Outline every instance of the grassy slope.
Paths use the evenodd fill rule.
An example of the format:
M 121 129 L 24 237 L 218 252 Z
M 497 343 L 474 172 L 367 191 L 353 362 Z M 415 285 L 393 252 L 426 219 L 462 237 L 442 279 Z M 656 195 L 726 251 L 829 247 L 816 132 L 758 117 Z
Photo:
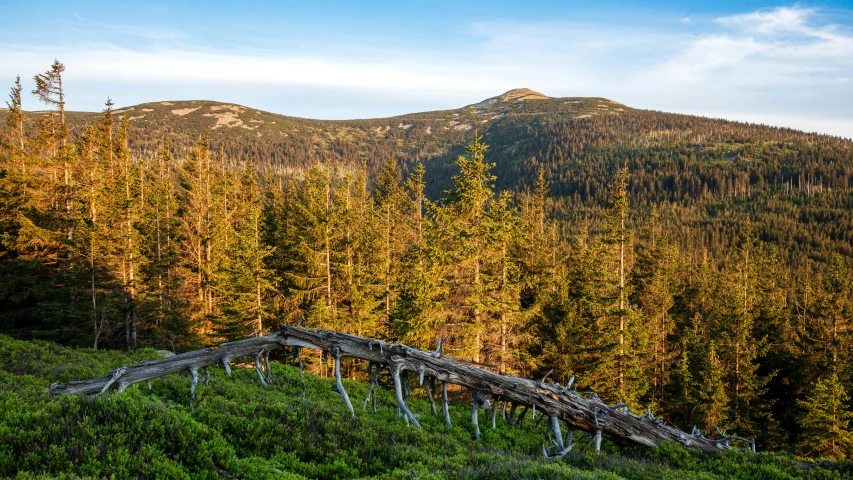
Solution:
M 658 449 L 626 449 L 607 444 L 601 457 L 582 451 L 563 461 L 546 461 L 540 457 L 545 422 L 537 427 L 528 418 L 523 429 L 510 428 L 499 419 L 496 431 L 485 426 L 482 441 L 471 441 L 470 408 L 463 405 L 452 407 L 453 428 L 446 427 L 441 418 L 430 416 L 426 400 L 411 399 L 412 410 L 422 413 L 423 431 L 407 427 L 392 405 L 391 392 L 381 389 L 377 415 L 357 409 L 357 421 L 352 421 L 329 380 L 307 375 L 307 397 L 303 401 L 297 369 L 274 362 L 275 383 L 269 388 L 260 387 L 254 370 L 238 369 L 229 379 L 220 368 L 211 369 L 210 387 L 200 386 L 194 411 L 189 406 L 189 375 L 175 375 L 153 382 L 150 392 L 144 384 L 131 387 L 121 395 L 109 394 L 96 398 L 71 397 L 51 398 L 39 394 L 47 384 L 105 374 L 114 367 L 157 356 L 151 349 L 126 353 L 72 349 L 45 342 L 22 342 L 0 335 L 0 476 L 31 478 L 35 476 L 143 478 L 517 478 L 679 478 L 844 478 L 853 472 L 849 462 L 832 469 L 802 470 L 790 456 L 764 453 L 757 455 L 735 452 L 709 457 L 697 456 L 671 444 Z M 347 388 L 357 406 L 367 393 L 365 384 L 348 381 Z

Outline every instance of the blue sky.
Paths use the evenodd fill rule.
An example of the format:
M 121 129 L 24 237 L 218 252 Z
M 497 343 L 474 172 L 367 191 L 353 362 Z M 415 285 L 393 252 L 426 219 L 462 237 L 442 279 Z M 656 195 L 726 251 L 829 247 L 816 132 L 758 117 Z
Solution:
M 31 76 L 43 70 L 56 58 L 65 63 L 69 109 L 99 111 L 108 95 L 119 105 L 165 100 L 206 99 L 237 103 L 284 114 L 318 118 L 363 118 L 459 107 L 521 86 L 552 96 L 602 96 L 636 107 L 759 122 L 853 137 L 853 0 L 804 3 L 658 1 L 634 2 L 525 1 L 515 2 L 406 1 L 382 2 L 146 1 L 96 2 L 4 0 L 0 5 L 0 82 L 10 86 L 19 73 L 31 89 Z M 31 97 L 25 107 L 40 108 Z

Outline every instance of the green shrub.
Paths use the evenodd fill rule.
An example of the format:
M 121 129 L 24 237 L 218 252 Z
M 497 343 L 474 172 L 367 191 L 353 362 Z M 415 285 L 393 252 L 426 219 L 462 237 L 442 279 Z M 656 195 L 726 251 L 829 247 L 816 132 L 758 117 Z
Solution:
M 244 479 L 337 479 L 360 478 L 395 479 L 554 479 L 723 479 L 850 478 L 851 462 L 840 462 L 833 468 L 802 468 L 793 457 L 784 454 L 731 452 L 706 457 L 687 451 L 681 445 L 665 444 L 656 449 L 618 447 L 606 441 L 601 456 L 590 451 L 589 440 L 576 433 L 577 449 L 561 461 L 546 460 L 541 457 L 546 422 L 536 423 L 528 416 L 522 428 L 512 428 L 499 419 L 497 429 L 491 430 L 487 415 L 482 415 L 482 440 L 474 442 L 469 406 L 461 405 L 450 408 L 454 427 L 447 427 L 442 417 L 429 415 L 429 405 L 418 389 L 409 401 L 413 411 L 420 414 L 423 431 L 410 427 L 397 414 L 392 392 L 380 388 L 376 415 L 362 410 L 359 402 L 368 392 L 364 383 L 344 382 L 356 406 L 356 421 L 352 421 L 331 381 L 306 374 L 307 394 L 303 400 L 298 371 L 289 365 L 273 364 L 274 383 L 268 388 L 260 387 L 255 370 L 236 368 L 229 378 L 221 368 L 210 368 L 210 386 L 199 386 L 194 408 L 189 406 L 189 374 L 177 374 L 145 384 L 131 386 L 122 394 L 110 393 L 93 398 L 78 396 L 50 397 L 41 393 L 48 384 L 103 375 L 119 366 L 157 357 L 151 349 L 130 353 L 68 348 L 45 342 L 23 342 L 0 335 L 0 478 L 129 478 L 210 479 L 228 477 Z

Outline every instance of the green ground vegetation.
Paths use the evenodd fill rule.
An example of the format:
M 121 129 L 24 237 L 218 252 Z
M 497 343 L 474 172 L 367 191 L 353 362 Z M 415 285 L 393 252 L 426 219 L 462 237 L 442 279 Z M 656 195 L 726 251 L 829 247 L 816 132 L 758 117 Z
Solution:
M 418 479 L 534 479 L 557 478 L 586 479 L 731 479 L 848 478 L 853 472 L 851 461 L 841 461 L 830 467 L 805 467 L 795 458 L 785 454 L 732 452 L 709 456 L 691 453 L 673 444 L 654 449 L 619 447 L 606 441 L 601 454 L 596 456 L 587 446 L 588 439 L 579 439 L 576 453 L 557 461 L 540 458 L 546 423 L 537 424 L 528 417 L 520 428 L 511 427 L 499 417 L 496 430 L 484 425 L 481 441 L 474 441 L 469 408 L 462 397 L 451 409 L 454 428 L 446 427 L 442 418 L 429 414 L 429 405 L 416 388 L 409 402 L 425 429 L 410 428 L 397 414 L 390 390 L 380 388 L 376 414 L 358 408 L 356 421 L 351 419 L 331 380 L 307 374 L 307 392 L 304 398 L 297 368 L 273 361 L 274 382 L 267 388 L 260 386 L 255 370 L 237 367 L 229 378 L 221 368 L 211 368 L 209 386 L 200 385 L 194 407 L 190 406 L 189 375 L 175 375 L 134 386 L 121 394 L 109 393 L 94 398 L 79 396 L 50 397 L 42 393 L 47 384 L 105 374 L 115 367 L 158 356 L 153 349 L 140 349 L 131 353 L 65 347 L 42 341 L 21 341 L 0 335 L 0 478 L 134 478 L 347 479 L 351 478 Z M 347 390 L 357 403 L 366 396 L 366 384 L 346 381 Z

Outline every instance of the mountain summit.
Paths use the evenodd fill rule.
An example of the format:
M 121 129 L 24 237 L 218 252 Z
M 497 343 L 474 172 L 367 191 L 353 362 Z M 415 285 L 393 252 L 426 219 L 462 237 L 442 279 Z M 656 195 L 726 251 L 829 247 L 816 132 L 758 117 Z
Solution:
M 499 102 L 517 102 L 529 100 L 547 100 L 552 98 L 528 88 L 519 88 L 510 90 L 500 95 L 486 99 L 469 107 L 476 108 L 484 108 L 493 106 Z
M 508 91 L 496 98 L 505 101 L 539 100 L 549 99 L 550 97 L 535 91 L 528 88 L 520 88 L 514 89 Z

